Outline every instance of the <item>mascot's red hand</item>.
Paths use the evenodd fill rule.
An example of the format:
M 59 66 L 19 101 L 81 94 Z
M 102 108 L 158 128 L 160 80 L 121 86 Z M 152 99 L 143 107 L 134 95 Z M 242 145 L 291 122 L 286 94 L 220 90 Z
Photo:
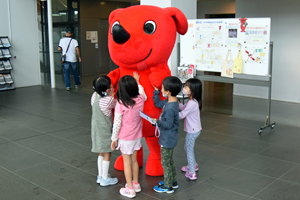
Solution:
M 150 72 L 149 79 L 151 84 L 155 87 L 160 89 L 162 84 L 162 82 L 166 77 L 171 76 L 170 70 L 161 69 L 155 68 L 150 68 L 151 74 Z
M 118 68 L 110 72 L 107 76 L 111 79 L 111 83 L 113 86 L 114 88 L 117 83 L 120 77 L 120 69 Z

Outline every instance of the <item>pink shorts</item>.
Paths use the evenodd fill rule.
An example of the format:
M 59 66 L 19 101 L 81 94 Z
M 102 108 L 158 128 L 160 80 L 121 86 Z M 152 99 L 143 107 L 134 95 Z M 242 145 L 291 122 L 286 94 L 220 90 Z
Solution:
M 117 149 L 121 149 L 119 150 L 124 154 L 128 155 L 132 155 L 134 151 L 135 151 L 139 150 L 142 146 L 142 138 L 139 138 L 135 140 L 126 140 L 118 139 L 118 145 Z

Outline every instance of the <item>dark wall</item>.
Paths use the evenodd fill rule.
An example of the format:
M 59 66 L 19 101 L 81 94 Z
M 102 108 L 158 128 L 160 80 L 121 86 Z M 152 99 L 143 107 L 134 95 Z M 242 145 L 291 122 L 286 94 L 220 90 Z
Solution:
M 81 43 L 82 65 L 82 76 L 91 75 L 105 74 L 114 68 L 113 64 L 109 57 L 107 45 L 108 23 L 108 19 L 110 12 L 118 8 L 124 8 L 132 5 L 126 2 L 105 2 L 105 4 L 101 4 L 99 0 L 80 0 L 80 21 Z M 86 39 L 86 31 L 98 31 L 98 49 L 95 48 L 95 43 L 91 43 L 91 41 Z

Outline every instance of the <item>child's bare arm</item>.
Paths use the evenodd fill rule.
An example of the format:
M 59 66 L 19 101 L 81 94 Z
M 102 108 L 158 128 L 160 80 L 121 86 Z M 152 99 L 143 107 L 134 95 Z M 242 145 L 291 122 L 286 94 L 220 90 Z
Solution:
M 111 144 L 111 149 L 114 150 L 115 150 L 115 149 L 117 146 L 117 141 L 112 141 Z
M 140 77 L 138 73 L 137 72 L 133 72 L 133 76 L 135 79 L 138 85 L 140 85 L 139 80 Z

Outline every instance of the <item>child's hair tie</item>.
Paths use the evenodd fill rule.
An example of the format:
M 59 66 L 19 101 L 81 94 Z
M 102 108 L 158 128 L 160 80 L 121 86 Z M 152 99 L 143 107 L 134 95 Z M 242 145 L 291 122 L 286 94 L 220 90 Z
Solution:
M 95 89 L 95 87 L 93 86 L 94 91 Z
M 102 92 L 102 94 L 106 96 L 108 94 L 106 92 Z

